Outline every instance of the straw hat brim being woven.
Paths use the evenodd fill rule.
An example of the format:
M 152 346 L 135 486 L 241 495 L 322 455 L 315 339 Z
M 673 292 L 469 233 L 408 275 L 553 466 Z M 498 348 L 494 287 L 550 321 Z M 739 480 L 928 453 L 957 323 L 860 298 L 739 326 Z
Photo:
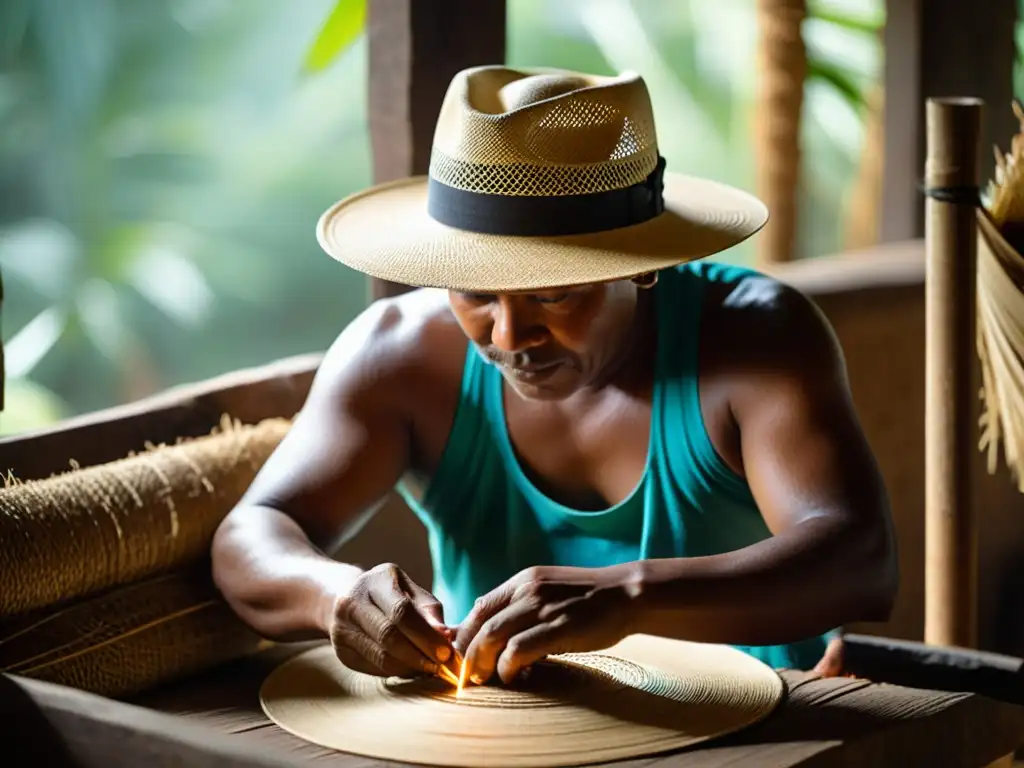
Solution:
M 536 664 L 528 677 L 511 686 L 469 686 L 458 696 L 454 687 L 438 678 L 407 680 L 374 677 L 353 671 L 340 663 L 329 645 L 322 645 L 285 661 L 266 678 L 260 690 L 261 708 L 279 727 L 307 741 L 332 749 L 379 759 L 436 766 L 534 768 L 542 766 L 586 765 L 656 754 L 688 747 L 747 728 L 771 714 L 784 698 L 784 685 L 778 673 L 753 657 L 729 646 L 690 643 L 636 634 L 602 652 L 561 655 Z
M 339 261 L 370 276 L 408 285 L 476 292 L 510 292 L 548 289 L 627 278 L 709 256 L 737 245 L 760 230 L 768 220 L 768 210 L 755 196 L 725 184 L 667 171 L 658 150 L 650 98 L 642 78 L 631 72 L 610 78 L 555 70 L 519 70 L 502 67 L 478 67 L 459 73 L 449 86 L 436 126 L 429 175 L 379 185 L 339 201 L 322 215 L 316 231 L 323 250 Z

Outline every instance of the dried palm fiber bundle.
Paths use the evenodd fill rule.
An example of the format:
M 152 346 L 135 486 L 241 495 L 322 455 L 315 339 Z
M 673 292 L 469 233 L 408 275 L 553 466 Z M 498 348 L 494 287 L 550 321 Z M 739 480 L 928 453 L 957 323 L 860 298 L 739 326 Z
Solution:
M 980 422 L 981 432 L 980 449 L 986 452 L 989 473 L 996 472 L 1001 443 L 1007 465 L 1016 478 L 1019 490 L 1024 491 L 1024 363 L 1024 219 L 1024 111 L 1018 103 L 1013 104 L 1014 111 L 1021 125 L 1021 131 L 1012 139 L 1010 152 L 1004 155 L 996 148 L 996 176 L 987 189 L 985 209 L 979 213 L 977 311 L 977 344 L 981 364 L 983 411 Z
M 0 617 L 15 615 L 132 582 L 206 557 L 216 526 L 236 504 L 291 425 L 286 419 L 269 419 L 254 425 L 243 425 L 226 419 L 210 435 L 155 447 L 114 462 L 71 471 L 42 480 L 25 482 L 10 479 L 0 491 Z
M 257 651 L 265 644 L 238 619 L 219 595 L 211 579 L 208 562 L 119 587 L 61 606 L 48 608 L 18 617 L 0 619 L 0 672 L 21 675 L 77 688 L 106 696 L 128 696 L 164 682 L 176 680 Z

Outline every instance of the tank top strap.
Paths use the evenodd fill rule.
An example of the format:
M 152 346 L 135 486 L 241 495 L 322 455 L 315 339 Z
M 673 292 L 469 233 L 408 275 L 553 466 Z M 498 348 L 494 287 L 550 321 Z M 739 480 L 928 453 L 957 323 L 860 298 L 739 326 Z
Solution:
M 494 442 L 490 420 L 487 413 L 487 372 L 489 367 L 471 343 L 467 343 L 458 401 L 452 424 L 440 461 L 423 497 L 421 506 L 434 510 L 434 515 L 442 515 L 455 504 L 468 486 L 464 481 L 467 472 L 473 472 L 475 467 L 487 458 L 488 449 Z
M 664 452 L 667 465 L 676 482 L 685 488 L 693 484 L 725 493 L 737 501 L 752 502 L 749 486 L 721 458 L 708 435 L 701 406 L 699 358 L 705 313 L 704 308 L 706 288 L 709 283 L 737 281 L 748 274 L 755 274 L 750 270 L 707 262 L 696 262 L 666 271 L 659 280 L 658 321 L 660 368 L 665 373 L 656 380 L 656 408 L 652 425 L 659 433 L 658 444 Z

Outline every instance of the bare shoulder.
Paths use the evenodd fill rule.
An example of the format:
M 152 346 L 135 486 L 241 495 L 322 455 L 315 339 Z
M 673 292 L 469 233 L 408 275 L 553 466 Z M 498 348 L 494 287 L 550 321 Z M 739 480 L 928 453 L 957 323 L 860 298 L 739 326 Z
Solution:
M 829 389 L 846 386 L 845 365 L 840 344 L 828 320 L 814 302 L 796 288 L 764 275 L 754 274 L 728 285 L 713 285 L 707 297 L 704 313 L 704 347 L 710 351 L 707 362 L 716 373 L 725 375 L 736 383 L 746 381 L 763 388 L 773 382 L 801 388 L 820 386 Z
M 374 507 L 405 472 L 416 464 L 425 414 L 440 412 L 458 395 L 458 384 L 451 384 L 449 370 L 460 351 L 456 336 L 460 331 L 447 309 L 446 297 L 419 290 L 405 296 L 374 302 L 341 332 L 321 362 L 304 404 L 283 441 L 268 460 L 247 493 L 250 504 L 270 506 L 290 514 L 317 541 L 337 542 L 338 532 L 351 515 Z
M 404 396 L 418 381 L 444 379 L 454 370 L 461 370 L 466 340 L 449 308 L 445 292 L 421 289 L 395 297 L 375 301 L 341 332 L 327 352 L 318 372 L 314 388 L 326 393 L 351 396 L 357 393 L 376 398 L 394 398 L 396 405 L 409 401 Z

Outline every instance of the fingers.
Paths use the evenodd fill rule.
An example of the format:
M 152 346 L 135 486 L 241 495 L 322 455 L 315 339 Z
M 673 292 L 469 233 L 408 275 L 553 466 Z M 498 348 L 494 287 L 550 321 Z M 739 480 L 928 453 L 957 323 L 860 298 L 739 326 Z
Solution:
M 455 648 L 464 656 L 468 655 L 468 650 L 486 622 L 510 604 L 516 587 L 513 583 L 507 582 L 476 600 L 473 607 L 459 626 L 455 640 Z
M 464 662 L 467 668 L 468 679 L 477 684 L 482 684 L 491 678 L 498 663 L 499 656 L 511 641 L 520 633 L 535 625 L 538 620 L 538 605 L 531 601 L 516 601 L 485 621 L 466 651 Z
M 561 653 L 567 653 L 573 650 L 575 636 L 568 616 L 564 614 L 549 622 L 535 624 L 512 637 L 501 652 L 496 662 L 496 670 L 500 679 L 506 684 L 510 683 L 526 668 L 545 657 Z
M 818 675 L 824 677 L 836 677 L 844 674 L 844 642 L 842 636 L 836 636 L 830 640 L 824 654 L 812 671 L 812 674 Z
M 444 635 L 450 629 L 445 625 L 443 607 L 434 595 L 411 580 L 403 573 L 406 590 L 411 596 L 419 611 L 431 625 L 435 629 Z
M 445 645 L 441 646 L 437 657 L 438 661 L 447 668 L 450 673 L 450 678 L 457 680 L 459 675 L 462 661 L 460 655 L 455 651 L 454 644 L 456 636 L 456 629 L 445 625 L 443 606 L 434 595 L 411 580 L 403 573 L 407 589 L 419 611 L 427 621 L 443 638 Z
M 413 589 L 414 584 L 399 571 L 388 578 L 375 581 L 369 587 L 369 598 L 379 610 L 386 624 L 378 630 L 385 633 L 394 632 L 435 665 L 449 661 L 452 650 L 448 639 L 438 626 L 434 626 L 419 609 L 416 599 L 429 604 L 437 601 L 431 595 L 427 601 Z M 430 608 L 434 616 L 440 613 L 439 603 L 437 608 Z
M 375 605 L 367 601 L 353 603 L 348 613 L 347 624 L 339 628 L 340 640 L 358 653 L 372 665 L 391 675 L 408 676 L 418 674 L 437 674 L 438 664 L 423 654 L 402 632 L 400 626 Z

